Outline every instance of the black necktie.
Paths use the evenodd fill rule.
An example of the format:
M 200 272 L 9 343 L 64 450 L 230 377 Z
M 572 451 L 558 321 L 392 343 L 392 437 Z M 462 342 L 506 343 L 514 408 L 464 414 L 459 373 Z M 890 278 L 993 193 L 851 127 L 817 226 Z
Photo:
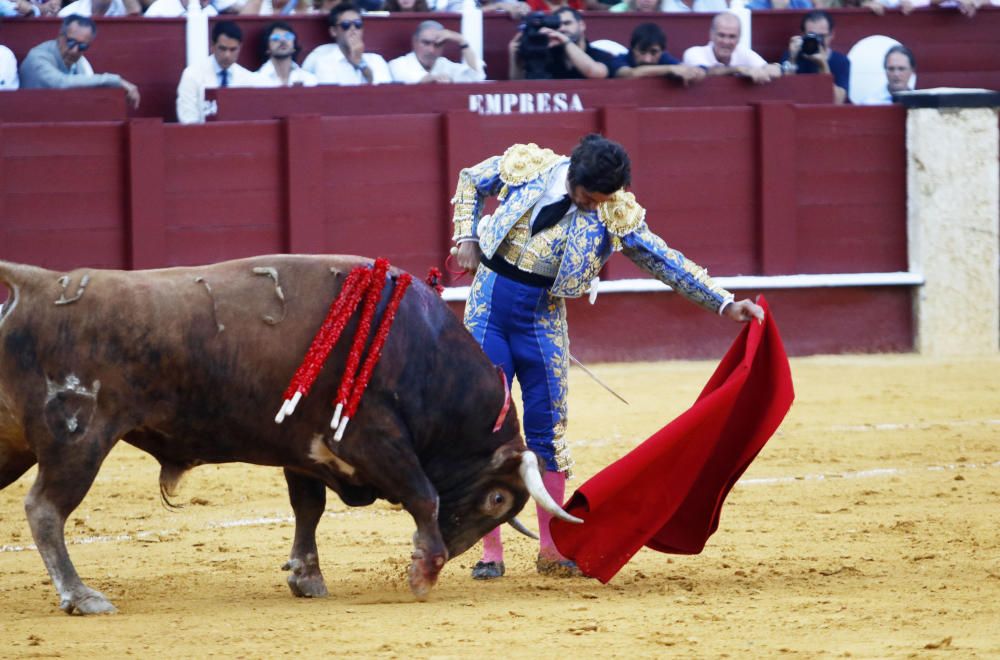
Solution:
M 533 235 L 558 223 L 566 214 L 572 202 L 569 195 L 565 194 L 560 200 L 545 206 L 541 209 L 532 226 L 531 233 Z
M 228 87 L 228 69 L 222 69 L 219 74 L 220 78 L 220 87 Z

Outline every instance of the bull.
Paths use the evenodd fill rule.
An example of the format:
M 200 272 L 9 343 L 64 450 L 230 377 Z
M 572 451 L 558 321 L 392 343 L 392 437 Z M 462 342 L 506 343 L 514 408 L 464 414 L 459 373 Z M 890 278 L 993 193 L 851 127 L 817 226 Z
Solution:
M 571 519 L 545 491 L 534 454 L 526 449 L 514 406 L 505 409 L 506 386 L 480 348 L 430 287 L 417 283 L 407 290 L 361 404 L 340 442 L 329 427 L 331 406 L 347 357 L 349 340 L 337 343 L 310 394 L 280 426 L 273 420 L 285 388 L 351 268 L 371 262 L 360 257 L 283 255 L 236 260 L 203 267 L 126 272 L 86 269 L 63 273 L 0 261 L 0 280 L 7 285 L 8 298 L 0 313 L 0 490 L 38 464 L 37 476 L 24 502 L 31 532 L 65 612 L 86 614 L 116 611 L 108 598 L 83 583 L 66 551 L 65 521 L 85 497 L 110 449 L 121 439 L 158 460 L 161 497 L 168 503 L 185 471 L 204 463 L 242 462 L 283 468 L 295 520 L 294 538 L 285 571 L 293 595 L 316 598 L 327 594 L 314 535 L 330 488 L 349 506 L 365 506 L 380 498 L 401 505 L 416 522 L 408 580 L 416 599 L 425 599 L 447 560 L 462 553 L 498 524 L 512 522 L 530 496 L 558 516 Z M 385 287 L 379 309 L 386 306 L 390 287 Z M 347 325 L 345 336 L 352 336 L 356 318 Z

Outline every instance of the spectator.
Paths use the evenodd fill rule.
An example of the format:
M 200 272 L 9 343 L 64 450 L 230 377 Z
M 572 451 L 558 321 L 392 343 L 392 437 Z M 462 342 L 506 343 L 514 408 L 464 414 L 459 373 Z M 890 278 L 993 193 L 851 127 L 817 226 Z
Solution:
M 681 79 L 685 85 L 704 79 L 706 75 L 705 68 L 685 65 L 666 51 L 666 35 L 656 23 L 644 23 L 637 26 L 632 33 L 628 53 L 615 57 L 611 64 L 612 76 L 620 78 L 632 78 L 658 76 L 669 76 Z
M 552 14 L 560 19 L 559 30 L 543 27 L 537 28 L 537 32 L 533 37 L 530 28 L 517 33 L 509 45 L 510 79 L 563 79 L 608 78 L 613 57 L 610 53 L 590 46 L 586 39 L 586 25 L 580 13 L 565 6 Z
M 263 56 L 266 61 L 255 73 L 258 79 L 256 83 L 257 87 L 281 87 L 297 85 L 308 86 L 316 86 L 318 82 L 316 76 L 302 69 L 295 61 L 301 50 L 294 30 L 289 24 L 282 22 L 273 22 L 264 30 Z
M 119 87 L 124 90 L 128 101 L 133 108 L 138 108 L 141 94 L 135 85 L 116 74 L 109 73 L 95 74 L 92 67 L 83 54 L 92 45 L 97 29 L 92 18 L 74 15 L 63 18 L 57 39 L 44 42 L 33 48 L 25 58 L 20 67 L 20 88 L 25 89 L 41 88 L 62 89 L 89 87 Z
M 766 83 L 783 75 L 778 64 L 768 64 L 762 57 L 752 50 L 739 46 L 741 31 L 741 23 L 739 17 L 730 12 L 721 12 L 713 18 L 710 28 L 710 41 L 707 45 L 688 48 L 683 55 L 683 64 L 704 67 L 710 76 L 721 75 L 735 75 L 747 77 L 759 84 Z
M 611 6 L 607 11 L 616 12 L 643 13 L 652 13 L 661 11 L 660 6 L 661 0 L 626 0 L 617 4 Z
M 896 45 L 889 48 L 884 59 L 884 67 L 887 81 L 887 85 L 882 89 L 880 93 L 862 101 L 859 105 L 887 105 L 893 103 L 893 93 L 913 89 L 910 85 L 911 79 L 916 70 L 915 60 L 912 51 L 903 45 Z
M 387 0 L 383 6 L 383 10 L 393 13 L 418 12 L 427 12 L 431 11 L 426 0 Z M 455 12 L 460 9 L 454 9 Z
M 276 15 L 287 16 L 297 14 L 303 15 L 311 13 L 312 7 L 307 0 L 247 0 L 239 10 L 239 14 L 269 16 Z
M 147 9 L 144 16 L 148 18 L 169 17 L 180 17 L 186 15 L 189 4 L 189 0 L 155 0 Z M 218 16 L 218 11 L 210 0 L 200 0 L 201 9 L 204 14 L 210 17 Z
M 57 16 L 62 7 L 61 0 L 31 0 L 36 16 L 41 16 L 48 17 Z
M 40 9 L 35 6 L 30 0 L 0 0 L 0 17 L 21 17 L 36 16 L 40 15 Z
M 850 74 L 850 62 L 845 55 L 831 49 L 834 38 L 834 20 L 830 14 L 822 10 L 814 10 L 809 12 L 801 20 L 801 35 L 793 36 L 790 40 L 788 50 L 782 60 L 782 71 L 787 74 L 804 74 L 827 73 L 833 75 L 833 89 L 834 103 L 841 104 L 847 100 Z
M 211 54 L 201 61 L 186 67 L 183 72 L 177 90 L 176 109 L 178 121 L 184 124 L 203 123 L 206 115 L 213 113 L 205 100 L 205 90 L 221 87 L 255 87 L 256 79 L 253 73 L 236 63 L 242 44 L 242 29 L 232 21 L 221 21 L 214 24 L 211 35 L 212 39 Z
M 58 16 L 65 17 L 72 15 L 85 16 L 110 17 L 142 14 L 143 9 L 138 0 L 78 0 L 66 5 L 58 12 Z
M 356 85 L 388 83 L 392 81 L 388 66 L 384 59 L 378 54 L 366 52 L 363 40 L 363 21 L 357 7 L 348 1 L 333 8 L 328 16 L 329 33 L 335 42 L 319 46 L 310 53 L 303 64 L 303 68 L 316 76 L 321 84 Z
M 19 89 L 19 81 L 16 58 L 11 50 L 5 46 L 0 45 L 0 91 L 11 91 Z
M 438 21 L 425 21 L 420 23 L 412 39 L 413 51 L 389 62 L 389 69 L 394 81 L 406 83 L 451 82 L 478 82 L 485 79 L 482 65 L 474 49 L 466 42 L 461 34 L 445 29 Z M 442 50 L 448 42 L 456 43 L 463 55 L 463 63 L 454 62 L 442 56 Z
M 661 11 L 674 13 L 681 12 L 692 12 L 717 13 L 728 9 L 727 0 L 662 0 L 661 7 Z
M 750 0 L 745 5 L 746 9 L 755 10 L 786 9 L 812 9 L 814 6 L 812 0 Z

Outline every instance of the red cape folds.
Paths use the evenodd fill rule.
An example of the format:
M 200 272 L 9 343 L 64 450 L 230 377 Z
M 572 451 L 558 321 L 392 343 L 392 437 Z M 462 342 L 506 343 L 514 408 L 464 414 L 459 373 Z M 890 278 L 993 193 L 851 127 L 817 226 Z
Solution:
M 595 475 L 575 492 L 564 509 L 586 521 L 578 525 L 553 519 L 550 528 L 559 551 L 576 562 L 583 573 L 607 583 L 643 545 L 664 553 L 698 554 L 718 527 L 721 508 L 726 495 L 777 428 L 790 407 L 794 396 L 788 361 L 774 319 L 762 296 L 759 301 L 765 311 L 765 323 L 751 321 L 745 326 L 692 407 L 619 460 Z

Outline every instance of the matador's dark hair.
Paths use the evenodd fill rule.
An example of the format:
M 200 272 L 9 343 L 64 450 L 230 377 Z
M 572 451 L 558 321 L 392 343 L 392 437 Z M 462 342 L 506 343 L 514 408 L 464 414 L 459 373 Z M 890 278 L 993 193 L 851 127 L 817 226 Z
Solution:
M 571 155 L 568 176 L 571 185 L 580 185 L 587 191 L 611 194 L 631 184 L 631 166 L 629 156 L 622 146 L 597 134 L 591 134 L 584 137 L 574 149 Z

